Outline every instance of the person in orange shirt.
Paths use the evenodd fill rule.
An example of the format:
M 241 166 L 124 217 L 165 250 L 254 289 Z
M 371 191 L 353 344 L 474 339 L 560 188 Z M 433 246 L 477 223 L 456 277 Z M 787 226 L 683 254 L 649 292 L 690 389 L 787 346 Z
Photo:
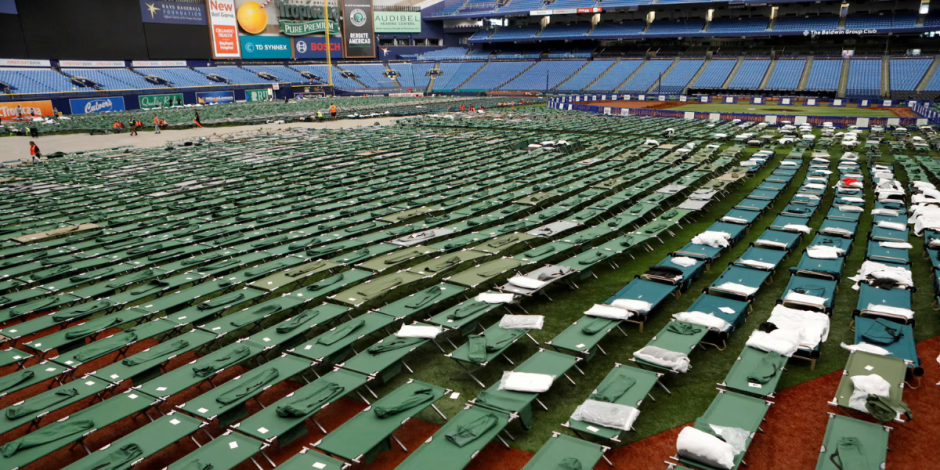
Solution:
M 333 120 L 336 120 L 337 118 L 337 109 L 335 105 L 336 104 L 331 104 L 330 107 L 330 112 Z
M 160 126 L 161 122 L 157 115 L 153 113 L 153 121 L 155 128 L 155 134 L 160 134 L 161 132 Z
M 199 127 L 202 128 L 201 121 L 198 111 L 194 111 L 195 115 L 193 122 Z
M 463 112 L 465 111 L 465 106 L 463 105 L 460 106 L 460 111 Z
M 41 163 L 41 152 L 39 148 L 33 140 L 29 142 L 30 147 L 30 151 L 31 159 L 32 163 Z

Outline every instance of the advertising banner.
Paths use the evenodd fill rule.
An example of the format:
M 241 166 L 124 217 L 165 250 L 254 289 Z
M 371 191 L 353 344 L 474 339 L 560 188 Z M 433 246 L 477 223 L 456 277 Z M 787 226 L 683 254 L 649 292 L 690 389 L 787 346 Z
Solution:
M 376 33 L 421 33 L 421 12 L 405 12 L 383 11 L 378 11 L 374 13 L 374 28 Z
M 197 92 L 196 95 L 197 103 L 202 104 L 217 104 L 234 103 L 235 101 L 234 92 L 230 91 L 221 91 L 217 92 Z
M 299 22 L 280 20 L 280 32 L 288 36 L 304 36 L 318 33 L 322 34 L 327 26 L 331 35 L 339 35 L 341 29 L 339 23 L 327 20 L 320 19 L 312 21 Z
M 125 61 L 98 61 L 76 60 L 60 60 L 59 63 L 60 67 L 92 68 L 121 68 L 125 67 Z
M 186 67 L 188 63 L 184 60 L 177 61 L 167 60 L 161 61 L 132 61 L 132 66 L 135 67 Z
M 52 101 L 46 100 L 44 101 L 32 101 L 4 102 L 0 103 L 0 113 L 5 121 L 28 115 L 35 117 L 42 116 L 53 116 L 53 110 Z M 19 113 L 16 111 L 19 107 Z
M 69 100 L 72 114 L 84 114 L 99 113 L 119 111 L 125 111 L 125 105 L 123 97 L 111 97 L 107 98 L 73 99 Z
M 371 0 L 343 0 L 342 4 L 343 8 L 344 22 L 343 26 L 344 52 L 346 58 L 375 58 L 373 5 Z
M 287 37 L 275 36 L 240 36 L 241 48 L 241 54 L 243 59 L 292 59 L 292 54 L 291 39 Z
M 212 44 L 213 58 L 241 58 L 234 0 L 207 0 L 207 6 L 209 18 L 210 33 Z
M 28 67 L 50 67 L 52 63 L 48 60 L 24 59 L 0 59 L 0 66 Z
M 183 94 L 179 93 L 173 94 L 165 94 L 143 95 L 139 95 L 139 104 L 141 109 L 147 109 L 171 107 L 171 106 L 184 104 L 184 99 Z
M 256 89 L 254 90 L 246 90 L 246 100 L 250 102 L 259 101 L 265 101 L 269 99 L 273 95 L 271 89 Z
M 322 37 L 300 37 L 294 38 L 294 57 L 297 59 L 326 59 L 326 39 Z M 330 39 L 330 52 L 331 58 L 342 58 L 342 39 L 338 37 Z
M 205 0 L 139 0 L 140 4 L 142 19 L 144 23 L 165 23 L 176 24 L 207 25 Z

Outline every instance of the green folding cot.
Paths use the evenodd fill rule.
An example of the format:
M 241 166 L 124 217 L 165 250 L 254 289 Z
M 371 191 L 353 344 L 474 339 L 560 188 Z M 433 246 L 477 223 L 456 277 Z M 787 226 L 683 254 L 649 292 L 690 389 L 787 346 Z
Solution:
M 83 409 L 71 415 L 49 424 L 4 444 L 4 452 L 0 452 L 0 467 L 13 470 L 20 469 L 49 455 L 56 451 L 72 444 L 83 444 L 84 439 L 114 423 L 129 417 L 146 416 L 146 412 L 152 407 L 158 404 L 159 400 L 133 390 L 129 390 L 114 396 Z
M 503 304 L 482 302 L 475 299 L 469 299 L 445 310 L 425 320 L 431 324 L 440 326 L 447 330 L 453 330 L 460 331 L 464 334 L 470 334 L 479 326 L 479 319 L 488 313 L 504 305 Z M 451 346 L 455 349 L 458 347 L 451 342 Z
M 596 265 L 615 256 L 618 252 L 601 248 L 592 248 L 575 255 L 558 263 L 556 265 L 574 269 L 581 272 L 580 279 L 584 279 L 590 276 L 597 277 L 592 270 Z M 617 265 L 611 261 L 610 263 L 611 267 L 616 267 Z
M 353 346 L 355 342 L 379 331 L 384 330 L 386 334 L 390 333 L 386 328 L 401 319 L 373 311 L 356 317 L 329 330 L 306 342 L 286 351 L 316 363 L 331 365 L 344 360 L 354 351 Z
M 318 260 L 289 267 L 284 270 L 255 281 L 250 286 L 272 292 L 282 288 L 303 282 L 308 278 L 315 275 L 323 273 L 331 273 L 343 264 L 326 260 Z
M 788 358 L 775 352 L 767 352 L 745 346 L 737 358 L 734 364 L 722 383 L 717 386 L 742 394 L 752 395 L 763 398 L 774 398 L 778 385 L 786 366 Z
M 288 318 L 284 319 L 273 325 L 248 337 L 247 341 L 268 350 L 287 349 L 305 339 L 307 333 L 321 325 L 328 325 L 347 314 L 349 310 L 344 307 L 332 304 L 322 304 L 316 307 L 298 312 Z
M 470 335 L 467 342 L 444 356 L 454 360 L 471 379 L 483 388 L 487 388 L 480 380 L 475 377 L 474 373 L 484 368 L 493 360 L 501 356 L 511 364 L 513 363 L 502 354 L 525 335 L 537 345 L 537 341 L 528 334 L 527 330 L 519 329 L 505 329 L 499 326 L 498 321 L 478 335 Z
M 613 464 L 603 455 L 610 448 L 597 444 L 588 442 L 555 432 L 553 432 L 551 437 L 528 462 L 522 470 L 565 469 L 593 469 L 599 460 L 603 459 L 613 468 Z
M 471 288 L 475 288 L 484 284 L 493 282 L 497 279 L 513 272 L 518 267 L 528 264 L 527 262 L 511 258 L 502 258 L 489 261 L 444 279 L 447 282 Z
M 63 378 L 61 376 L 70 370 L 66 367 L 51 361 L 42 361 L 31 366 L 0 377 L 0 398 L 41 383 L 53 379 L 60 384 Z
M 277 467 L 278 469 L 287 470 L 307 470 L 311 469 L 324 470 L 344 470 L 352 466 L 351 464 L 341 461 L 317 452 L 304 448 L 300 453 L 295 455 Z
M 370 378 L 358 373 L 339 369 L 323 375 L 319 379 L 289 394 L 283 398 L 252 415 L 239 423 L 232 425 L 232 428 L 251 437 L 273 444 L 283 446 L 306 433 L 305 422 L 309 417 L 325 435 L 327 430 L 316 419 L 314 415 L 342 397 L 355 393 L 368 405 L 368 400 L 358 392 L 359 387 L 366 388 Z
M 373 278 L 354 287 L 342 291 L 330 297 L 331 300 L 354 307 L 359 307 L 367 302 L 379 300 L 393 290 L 406 286 L 410 284 L 426 278 L 423 275 L 407 271 L 401 271 L 394 273 L 386 274 L 382 276 Z
M 220 335 L 224 335 L 243 328 L 253 328 L 257 327 L 266 319 L 274 315 L 286 314 L 305 302 L 304 298 L 297 296 L 293 296 L 288 293 L 230 314 L 205 324 L 197 324 L 199 329 Z
M 246 460 L 250 460 L 258 466 L 253 456 L 267 447 L 267 444 L 228 429 L 221 435 L 166 467 L 166 470 L 229 470 L 233 469 Z
M 576 246 L 574 244 L 562 241 L 554 241 L 526 251 L 520 254 L 514 255 L 513 258 L 528 262 L 529 263 L 534 263 L 546 260 L 564 253 Z
M 216 375 L 230 367 L 243 363 L 261 354 L 262 348 L 246 341 L 231 344 L 161 375 L 139 386 L 138 390 L 152 396 L 165 399 L 191 387 L 202 383 L 207 380 L 211 382 Z
M 499 435 L 515 417 L 513 416 L 479 407 L 472 407 L 463 410 L 451 419 L 398 466 L 397 470 L 462 470 L 494 439 L 498 439 L 509 449 L 508 445 Z
M 446 420 L 446 418 L 434 404 L 438 399 L 450 394 L 452 390 L 410 379 L 407 383 L 397 388 L 312 445 L 319 450 L 337 458 L 359 465 L 368 465 L 380 454 L 391 449 L 393 440 L 405 453 L 409 451 L 393 433 L 405 423 L 422 411 L 430 407 Z
M 746 441 L 745 451 L 735 455 L 732 470 L 737 470 L 742 464 L 747 465 L 744 461 L 746 451 L 757 432 L 761 431 L 760 426 L 769 407 L 772 403 L 761 399 L 719 390 L 719 393 L 702 416 L 696 420 L 696 427 L 705 427 L 712 425 L 742 429 L 748 432 L 750 436 Z M 684 455 L 679 451 L 676 456 L 669 457 L 679 463 L 666 462 L 670 469 L 678 465 L 694 469 L 709 470 L 717 470 L 717 468 L 705 463 L 697 461 Z
M 166 415 L 128 434 L 64 468 L 68 470 L 108 469 L 127 468 L 147 458 L 185 438 L 208 424 L 194 418 L 172 411 Z
M 885 469 L 887 457 L 889 433 L 891 428 L 877 424 L 858 420 L 853 418 L 829 413 L 829 419 L 815 470 L 881 470 Z
M 112 306 L 110 301 L 103 299 L 79 304 L 45 315 L 0 329 L 0 335 L 15 340 L 55 327 L 65 328 L 74 321 L 81 320 L 99 313 L 108 311 Z M 134 320 L 129 318 L 128 322 Z
M 81 299 L 77 296 L 69 294 L 61 294 L 48 297 L 44 297 L 23 303 L 15 306 L 0 310 L 0 323 L 4 323 L 14 319 L 24 318 L 28 315 L 45 311 L 51 311 Z
M 417 245 L 409 247 L 401 248 L 378 257 L 374 257 L 357 265 L 358 267 L 376 272 L 381 272 L 395 268 L 404 263 L 409 262 L 418 258 L 443 251 L 442 249 Z
M 700 344 L 702 340 L 708 332 L 708 328 L 703 326 L 681 321 L 674 320 L 670 322 L 661 330 L 647 343 L 645 347 L 654 347 L 688 355 Z M 663 371 L 678 373 L 676 369 L 657 364 L 636 357 L 629 359 L 641 366 Z
M 192 296 L 199 296 L 196 300 L 202 300 L 190 306 L 166 315 L 165 320 L 176 324 L 180 327 L 185 327 L 191 324 L 200 324 L 222 315 L 230 309 L 249 305 L 257 301 L 267 293 L 261 290 L 248 287 L 241 288 L 231 292 L 215 296 L 206 300 L 201 299 L 208 297 L 203 292 L 211 291 L 209 296 L 222 291 L 227 287 L 214 285 L 215 281 L 207 283 L 169 295 L 173 297 L 181 296 L 180 301 L 184 301 Z M 154 310 L 163 307 L 164 303 L 160 302 L 162 298 L 150 304 Z
M 655 401 L 651 394 L 652 388 L 658 384 L 662 386 L 660 379 L 664 374 L 615 363 L 614 367 L 604 378 L 589 398 L 592 400 L 633 407 L 638 409 L 644 400 L 648 397 Z M 610 441 L 618 445 L 623 443 L 622 438 L 627 431 L 592 424 L 581 420 L 570 419 L 561 425 L 571 430 L 580 437 L 590 436 L 590 439 L 596 439 L 604 441 Z
M 536 403 L 547 412 L 548 408 L 539 398 L 540 393 L 522 392 L 500 389 L 501 381 L 497 381 L 468 403 L 519 417 L 521 425 L 525 430 L 530 430 L 534 422 L 532 403 Z M 547 375 L 553 377 L 553 382 L 563 376 L 573 385 L 577 385 L 567 373 L 573 368 L 583 375 L 577 364 L 582 359 L 554 351 L 540 349 L 536 353 L 514 368 L 513 372 Z
M 378 311 L 394 317 L 409 317 L 420 312 L 434 308 L 437 305 L 461 294 L 465 289 L 462 287 L 446 283 L 441 283 L 422 290 L 403 298 L 383 306 L 377 309 Z
M 49 356 L 54 350 L 53 359 L 72 362 L 66 365 L 74 369 L 80 362 L 70 356 L 83 353 L 84 363 L 94 356 L 94 351 L 99 350 L 99 346 L 92 346 L 93 343 L 86 343 L 85 339 L 100 340 L 109 339 L 113 334 L 107 337 L 99 337 L 100 333 L 105 333 L 115 326 L 125 323 L 124 319 L 129 318 L 135 321 L 144 319 L 147 315 L 136 308 L 133 308 L 93 320 L 80 325 L 45 336 L 24 344 L 38 352 L 44 357 Z M 121 333 L 125 333 L 129 330 L 133 332 L 133 341 L 130 335 L 121 336 L 129 341 L 122 347 L 116 342 L 107 343 L 118 348 L 109 352 L 124 350 L 130 344 L 144 339 L 158 337 L 177 329 L 177 325 L 160 319 L 153 319 L 136 325 Z M 109 353 L 108 348 L 100 350 L 102 355 Z
M 175 337 L 167 339 L 157 345 L 139 352 L 122 360 L 99 369 L 93 373 L 95 377 L 118 385 L 125 380 L 131 380 L 138 384 L 165 372 L 165 363 L 182 354 L 195 350 L 215 340 L 220 336 L 207 332 L 194 329 Z
M 850 355 L 846 365 L 834 398 L 829 404 L 856 411 L 871 414 L 870 412 L 857 409 L 850 406 L 850 399 L 855 391 L 855 387 L 851 377 L 858 376 L 878 375 L 890 384 L 887 405 L 891 405 L 898 414 L 892 418 L 899 422 L 903 422 L 902 418 L 906 413 L 894 405 L 902 401 L 907 370 L 907 365 L 903 359 L 889 356 L 883 356 L 854 350 Z
M 330 259 L 330 261 L 346 265 L 352 265 L 357 263 L 364 262 L 372 258 L 380 256 L 402 248 L 399 246 L 385 243 L 381 243 L 363 247 L 355 251 L 339 255 Z
M 600 342 L 616 327 L 626 338 L 627 334 L 620 327 L 621 320 L 584 315 L 567 328 L 550 340 L 544 343 L 557 350 L 572 353 L 580 356 L 589 361 L 599 351 L 606 356 L 606 351 L 600 346 Z
M 0 435 L 29 424 L 29 431 L 34 427 L 38 427 L 40 419 L 47 414 L 92 397 L 103 399 L 102 392 L 115 387 L 112 383 L 92 377 L 88 377 L 63 384 L 61 386 L 49 389 L 41 393 L 7 407 L 0 413 Z
M 492 254 L 483 251 L 479 251 L 471 249 L 465 249 L 439 256 L 421 263 L 415 266 L 408 268 L 407 271 L 416 273 L 430 277 L 440 276 L 446 273 L 457 269 L 461 266 L 466 265 L 480 258 L 489 256 Z
M 252 399 L 258 400 L 258 396 L 270 387 L 299 375 L 310 369 L 312 364 L 304 359 L 285 354 L 217 386 L 176 407 L 181 411 L 209 422 L 218 421 L 219 426 L 224 428 L 247 417 L 246 403 Z
M 11 347 L 9 348 L 0 350 L 0 367 L 5 367 L 13 365 L 17 365 L 16 370 L 23 368 L 25 364 L 29 359 L 35 357 L 31 354 Z

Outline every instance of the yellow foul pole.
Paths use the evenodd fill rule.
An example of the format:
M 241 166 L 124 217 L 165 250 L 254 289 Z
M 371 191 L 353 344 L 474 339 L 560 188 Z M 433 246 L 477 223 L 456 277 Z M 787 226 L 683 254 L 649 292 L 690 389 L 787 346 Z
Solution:
M 328 75 L 328 82 L 332 90 L 333 85 L 331 60 L 330 41 L 329 21 L 328 10 L 328 4 L 327 0 L 323 0 L 323 13 L 325 32 L 325 41 L 326 57 L 328 69 L 327 71 Z

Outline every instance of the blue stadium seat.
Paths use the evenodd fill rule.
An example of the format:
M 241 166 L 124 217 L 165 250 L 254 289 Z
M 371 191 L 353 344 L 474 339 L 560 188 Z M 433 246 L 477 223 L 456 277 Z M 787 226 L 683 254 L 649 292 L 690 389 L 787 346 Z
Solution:
M 194 87 L 219 85 L 219 83 L 208 79 L 205 75 L 199 73 L 191 69 L 183 67 L 175 67 L 171 68 L 135 68 L 137 72 L 142 74 L 161 78 L 171 82 L 174 87 Z
M 842 60 L 820 60 L 818 59 L 813 61 L 805 88 L 808 91 L 834 91 L 838 89 L 842 65 Z
M 798 88 L 806 63 L 805 59 L 795 59 L 793 60 L 778 60 L 772 72 L 766 88 L 770 90 L 795 90 Z
M 161 85 L 156 85 L 145 80 L 143 76 L 126 69 L 117 69 L 98 68 L 94 69 L 62 69 L 62 72 L 69 76 L 89 79 L 98 84 L 102 89 L 111 90 L 123 90 L 165 88 Z
M 475 76 L 459 88 L 460 91 L 495 90 L 521 73 L 534 63 L 530 61 L 513 61 L 511 62 L 490 62 L 483 71 Z
M 0 80 L 12 87 L 14 92 L 21 94 L 44 93 L 79 91 L 87 91 L 86 88 L 79 87 L 72 83 L 68 77 L 57 72 L 51 69 L 41 68 L 0 68 Z
M 705 60 L 680 60 L 678 64 L 663 78 L 661 89 L 662 93 L 681 93 L 702 66 Z
M 486 62 L 443 62 L 438 66 L 442 73 L 435 81 L 433 91 L 453 91 L 471 76 L 484 66 Z
M 540 30 L 540 26 L 524 26 L 522 27 L 504 27 L 500 28 L 491 35 L 487 40 L 502 40 L 525 39 L 533 39 Z
M 605 71 L 610 68 L 614 61 L 608 60 L 594 60 L 589 63 L 570 79 L 559 87 L 557 91 L 578 91 L 582 90 L 592 82 Z
M 721 34 L 734 33 L 744 33 L 765 32 L 769 25 L 769 18 L 743 18 L 735 20 L 726 19 L 720 20 L 713 20 L 709 26 L 707 33 Z
M 548 38 L 571 38 L 575 39 L 580 38 L 586 34 L 590 29 L 591 25 L 587 24 L 580 24 L 578 25 L 550 25 L 546 27 L 538 37 L 541 39 Z
M 236 84 L 254 84 L 271 83 L 253 73 L 236 66 L 219 66 L 217 67 L 197 67 L 195 71 L 205 74 L 214 74 L 222 77 Z
M 587 91 L 613 91 L 642 65 L 644 61 L 638 60 L 622 60 L 613 67 L 595 83 L 585 90 Z
M 627 93 L 646 93 L 650 88 L 656 84 L 662 75 L 674 61 L 670 60 L 650 60 L 625 84 L 618 90 Z
M 691 34 L 696 34 L 701 32 L 705 25 L 705 21 L 689 21 L 684 20 L 680 21 L 658 21 L 651 23 L 649 28 L 645 34 L 648 35 L 657 35 L 680 36 Z
M 463 47 L 448 47 L 443 49 L 426 52 L 420 55 L 422 60 L 459 60 L 465 58 L 467 55 L 468 49 Z
M 762 59 L 752 59 L 748 60 L 744 60 L 729 85 L 727 89 L 755 89 L 759 88 L 766 71 L 770 64 L 770 60 Z
M 629 22 L 631 23 L 617 24 L 600 24 L 596 25 L 594 30 L 587 37 L 619 37 L 641 35 L 646 26 L 646 24 L 642 22 Z
M 412 64 L 404 63 L 390 64 L 390 68 L 399 73 L 398 81 L 401 86 L 415 89 L 415 91 L 425 90 L 430 82 L 430 77 L 426 74 L 434 67 L 434 63 L 416 63 Z
M 391 88 L 396 86 L 393 80 L 384 75 L 386 70 L 383 64 L 357 64 L 343 63 L 338 66 L 345 70 L 354 73 L 359 81 L 368 88 Z
M 932 61 L 929 59 L 892 59 L 890 62 L 890 89 L 893 91 L 914 91 L 929 68 Z
M 583 66 L 587 62 L 582 60 L 566 60 L 564 61 L 541 61 L 521 75 L 500 88 L 501 90 L 514 91 L 545 91 L 552 90 Z
M 881 73 L 882 61 L 869 59 L 857 59 L 850 62 L 847 88 L 846 93 L 846 97 L 875 97 L 880 96 L 881 90 Z
M 697 80 L 692 85 L 693 88 L 707 88 L 716 89 L 721 87 L 727 79 L 736 64 L 736 60 L 711 60 Z
M 835 30 L 839 28 L 839 18 L 835 16 L 813 16 L 811 17 L 782 17 L 775 20 L 773 31 L 784 32 L 789 31 Z
M 254 73 L 265 73 L 277 77 L 280 81 L 299 84 L 310 82 L 299 74 L 300 73 L 285 66 L 244 66 L 245 69 Z
M 343 89 L 355 89 L 362 88 L 362 85 L 352 79 L 341 76 L 342 70 L 338 69 L 335 65 L 332 68 L 332 77 L 334 86 Z M 300 72 L 309 72 L 322 79 L 318 82 L 322 84 L 327 84 L 329 80 L 327 65 L 299 65 L 292 67 Z

